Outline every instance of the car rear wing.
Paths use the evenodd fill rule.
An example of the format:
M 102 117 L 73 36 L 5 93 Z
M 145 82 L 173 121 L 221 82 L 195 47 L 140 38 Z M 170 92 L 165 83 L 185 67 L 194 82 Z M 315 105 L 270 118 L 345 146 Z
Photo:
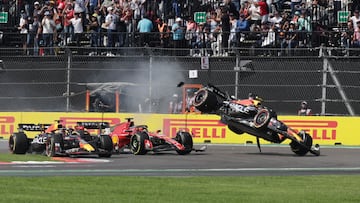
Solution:
M 31 124 L 22 123 L 18 124 L 18 130 L 21 131 L 34 131 L 39 132 L 44 131 L 49 128 L 52 124 Z
M 109 126 L 111 125 L 107 122 L 77 122 L 77 126 L 81 126 L 87 129 L 103 129 L 111 127 Z

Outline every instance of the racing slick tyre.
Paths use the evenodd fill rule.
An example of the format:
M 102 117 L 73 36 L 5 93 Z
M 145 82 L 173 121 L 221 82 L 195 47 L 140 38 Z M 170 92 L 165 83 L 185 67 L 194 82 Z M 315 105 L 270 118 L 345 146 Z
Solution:
M 150 139 L 147 133 L 145 132 L 138 132 L 132 136 L 130 140 L 130 146 L 131 150 L 134 155 L 145 155 L 147 152 L 145 145 L 145 141 Z
M 105 152 L 101 153 L 98 154 L 99 157 L 110 157 L 112 156 L 113 146 L 112 140 L 110 136 L 108 135 L 100 135 L 100 147 L 98 148 L 105 150 Z
M 60 151 L 64 148 L 64 141 L 62 135 L 63 134 L 52 134 L 50 139 L 51 140 L 46 143 L 46 147 L 45 152 L 48 157 L 54 157 L 58 154 L 55 154 Z
M 28 151 L 29 145 L 27 137 L 25 133 L 19 132 L 11 135 L 9 139 L 9 148 L 11 153 L 16 154 L 24 154 Z
M 262 129 L 268 128 L 267 127 L 268 123 L 269 123 L 271 118 L 271 114 L 269 110 L 267 109 L 262 109 L 255 115 L 254 120 L 254 124 L 255 128 Z
M 183 150 L 176 149 L 176 152 L 181 155 L 185 155 L 190 153 L 192 151 L 193 147 L 193 140 L 191 134 L 188 132 L 178 132 L 176 135 L 175 140 L 181 144 L 186 148 Z
M 213 92 L 208 91 L 204 88 L 199 90 L 195 93 L 193 104 L 195 108 L 204 113 L 209 113 L 215 111 L 218 105 L 217 97 L 216 96 Z
M 300 156 L 303 156 L 307 154 L 313 143 L 313 139 L 312 138 L 309 134 L 302 131 L 301 131 L 297 134 L 300 136 L 301 136 L 303 141 L 300 142 L 306 146 L 307 146 L 307 148 L 294 141 L 291 142 L 290 145 L 292 151 L 296 154 Z

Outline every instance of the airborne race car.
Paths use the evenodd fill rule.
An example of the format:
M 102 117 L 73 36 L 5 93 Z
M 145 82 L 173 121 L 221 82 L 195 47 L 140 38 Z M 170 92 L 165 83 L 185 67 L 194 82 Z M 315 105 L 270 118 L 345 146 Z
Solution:
M 175 138 L 171 138 L 167 136 L 160 133 L 160 131 L 154 132 L 148 132 L 148 126 L 144 125 L 135 125 L 132 118 L 127 118 L 125 122 L 120 123 L 110 128 L 110 135 L 113 141 L 115 151 L 118 152 L 124 148 L 129 147 L 132 153 L 136 155 L 145 155 L 149 151 L 157 152 L 166 151 L 170 151 L 175 150 L 178 154 L 183 155 L 189 154 L 193 149 L 193 140 L 191 134 L 187 132 L 183 131 L 178 131 Z M 196 150 L 197 151 L 202 151 L 206 149 Z
M 85 129 L 98 129 L 102 127 L 103 123 L 87 122 L 79 122 L 75 129 L 66 128 L 61 124 L 61 120 L 51 125 L 47 124 L 19 124 L 19 131 L 12 134 L 9 139 L 9 149 L 14 154 L 37 153 L 46 155 L 50 157 L 57 156 L 64 156 L 87 155 L 97 154 L 100 157 L 111 157 L 113 148 L 112 141 L 109 135 L 101 135 L 93 136 Z M 34 139 L 28 138 L 24 131 L 41 131 L 41 133 L 35 136 Z
M 284 124 L 284 123 L 278 120 L 275 112 L 268 108 L 261 105 L 261 99 L 257 98 L 241 100 L 231 97 L 213 85 L 210 84 L 202 88 L 197 91 L 194 96 L 193 105 L 200 111 L 204 113 L 215 113 L 221 117 L 221 122 L 227 125 L 230 130 L 237 134 L 247 133 L 256 137 L 259 150 L 261 151 L 259 142 L 259 138 L 275 143 L 281 143 L 287 139 L 291 139 L 290 147 L 293 152 L 299 156 L 303 156 L 310 152 L 316 156 L 320 156 L 320 148 L 318 144 L 312 146 L 313 142 L 312 137 L 304 131 L 297 132 Z

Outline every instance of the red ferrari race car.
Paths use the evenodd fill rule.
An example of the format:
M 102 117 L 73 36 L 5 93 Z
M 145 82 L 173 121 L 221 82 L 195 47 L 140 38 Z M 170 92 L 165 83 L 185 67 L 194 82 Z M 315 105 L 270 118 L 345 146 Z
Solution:
M 156 152 L 167 151 L 175 150 L 178 154 L 183 155 L 189 154 L 192 150 L 199 151 L 204 151 L 205 147 L 197 150 L 193 149 L 193 141 L 192 137 L 190 133 L 185 131 L 178 131 L 175 138 L 171 138 L 165 135 L 161 134 L 159 130 L 155 132 L 148 132 L 148 125 L 135 125 L 132 118 L 127 118 L 125 122 L 120 123 L 110 128 L 110 135 L 112 139 L 114 146 L 115 153 L 121 150 L 130 148 L 131 152 L 136 155 L 144 155 L 150 151 Z
M 77 126 L 75 126 L 75 129 L 67 128 L 61 124 L 61 121 L 57 121 L 53 124 L 19 124 L 19 131 L 12 134 L 9 138 L 9 148 L 12 154 L 17 154 L 34 153 L 47 155 L 48 157 L 59 156 L 93 155 L 94 154 L 100 157 L 111 157 L 113 149 L 112 141 L 109 135 L 90 135 L 87 129 L 105 129 L 104 123 L 90 122 L 78 122 Z M 41 132 L 33 138 L 28 138 L 24 131 L 37 131 Z

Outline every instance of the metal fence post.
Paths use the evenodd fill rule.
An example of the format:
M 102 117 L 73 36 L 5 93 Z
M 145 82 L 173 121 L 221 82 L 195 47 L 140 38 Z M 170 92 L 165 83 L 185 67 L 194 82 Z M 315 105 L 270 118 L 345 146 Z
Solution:
M 71 50 L 67 49 L 67 69 L 66 74 L 67 72 L 66 90 L 66 112 L 69 112 L 70 108 L 70 78 L 71 62 Z

